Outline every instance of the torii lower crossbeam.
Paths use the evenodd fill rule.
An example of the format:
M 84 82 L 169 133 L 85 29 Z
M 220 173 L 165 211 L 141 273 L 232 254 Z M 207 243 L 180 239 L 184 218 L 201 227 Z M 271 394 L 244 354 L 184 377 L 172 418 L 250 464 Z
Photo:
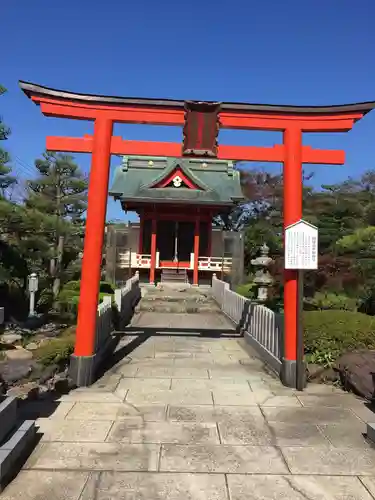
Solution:
M 182 157 L 183 155 L 181 144 L 168 142 L 136 141 L 124 140 L 118 136 L 112 136 L 111 141 L 111 154 L 120 155 L 134 155 L 174 157 Z M 218 150 L 217 159 L 224 160 L 255 161 L 270 162 L 278 162 L 283 163 L 285 160 L 285 145 L 276 145 L 271 147 L 218 145 Z M 93 149 L 93 136 L 87 135 L 82 138 L 54 137 L 47 137 L 46 145 L 48 150 L 81 153 L 92 153 Z M 302 146 L 301 152 L 302 158 L 302 163 L 317 164 L 343 165 L 346 156 L 342 150 L 324 150 L 314 149 L 309 146 Z

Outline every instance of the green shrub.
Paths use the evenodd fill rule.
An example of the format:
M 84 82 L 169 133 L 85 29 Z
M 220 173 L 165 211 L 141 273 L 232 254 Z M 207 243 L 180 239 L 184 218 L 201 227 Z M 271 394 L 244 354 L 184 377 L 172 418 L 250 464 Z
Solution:
M 309 305 L 313 306 L 314 309 L 325 310 L 339 310 L 356 311 L 358 306 L 356 298 L 351 298 L 344 294 L 338 294 L 331 292 L 318 292 L 311 298 L 305 299 L 305 303 Z
M 341 310 L 324 310 L 320 311 L 306 311 L 303 316 L 304 326 L 304 334 L 305 350 L 307 361 L 328 366 L 332 364 L 339 356 L 345 352 L 363 348 L 375 349 L 375 318 L 361 313 Z
M 54 297 L 53 292 L 51 288 L 43 288 L 40 293 L 37 302 L 37 306 L 38 312 L 45 313 L 49 311 L 50 310 L 52 306 L 54 301 Z
M 60 312 L 64 314 L 71 315 L 73 319 L 77 316 L 78 312 L 79 300 L 79 291 L 72 289 L 67 289 L 63 288 L 59 295 L 58 301 Z M 114 291 L 110 292 L 107 285 L 102 287 L 107 291 L 104 292 L 100 291 L 98 298 L 98 303 L 104 302 L 103 301 L 104 296 L 113 295 Z
M 80 281 L 69 281 L 63 285 L 62 291 L 66 291 L 69 290 L 79 292 L 80 288 Z
M 247 284 L 242 284 L 237 286 L 235 290 L 236 293 L 250 299 L 256 297 L 256 291 L 257 285 L 253 283 L 245 283 Z
M 55 338 L 44 343 L 37 348 L 34 352 L 34 356 L 39 362 L 45 366 L 53 364 L 58 364 L 67 362 L 74 350 L 75 336 L 75 326 L 67 329 L 62 333 L 61 337 Z
M 79 295 L 79 291 L 72 289 L 67 289 L 63 288 L 59 294 L 57 302 L 59 307 L 60 312 L 65 313 L 76 315 L 78 311 Z

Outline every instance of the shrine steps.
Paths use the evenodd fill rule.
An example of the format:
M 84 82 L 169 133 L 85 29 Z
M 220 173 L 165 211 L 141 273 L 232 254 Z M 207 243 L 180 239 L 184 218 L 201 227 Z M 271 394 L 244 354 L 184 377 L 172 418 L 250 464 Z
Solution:
M 188 286 L 176 288 L 175 286 L 168 284 L 160 284 L 160 286 L 152 289 L 148 289 L 137 306 L 135 312 L 148 312 L 171 313 L 181 314 L 214 313 L 219 313 L 220 309 L 218 305 L 209 294 L 202 293 L 202 291 Z
M 161 273 L 161 283 L 178 283 L 187 284 L 188 282 L 188 277 L 186 269 L 163 269 Z

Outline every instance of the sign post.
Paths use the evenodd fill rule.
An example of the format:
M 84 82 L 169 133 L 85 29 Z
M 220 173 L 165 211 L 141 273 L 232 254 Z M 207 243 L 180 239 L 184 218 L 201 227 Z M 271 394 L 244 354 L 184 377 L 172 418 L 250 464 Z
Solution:
M 298 298 L 296 314 L 297 320 L 296 365 L 296 381 L 295 385 L 297 390 L 302 391 L 306 384 L 306 374 L 304 360 L 303 321 L 303 289 L 304 285 L 303 274 L 305 270 L 316 270 L 318 267 L 318 229 L 311 224 L 301 219 L 301 220 L 285 228 L 285 269 L 297 270 L 298 274 Z

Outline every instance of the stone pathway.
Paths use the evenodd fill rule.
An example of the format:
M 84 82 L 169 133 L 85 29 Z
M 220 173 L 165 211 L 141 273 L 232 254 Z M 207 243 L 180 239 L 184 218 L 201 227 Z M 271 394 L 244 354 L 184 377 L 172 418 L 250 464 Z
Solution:
M 149 338 L 116 365 L 90 389 L 78 389 L 63 397 L 53 415 L 38 420 L 42 439 L 21 472 L 0 496 L 2 500 L 69 500 L 241 500 L 245 499 L 286 500 L 369 500 L 375 497 L 375 451 L 362 436 L 366 420 L 375 420 L 374 415 L 356 398 L 331 387 L 310 385 L 306 391 L 298 394 L 281 386 L 277 380 L 266 372 L 262 364 L 256 357 L 250 358 L 242 348 L 242 339 L 157 336 Z M 124 350 L 135 339 L 129 336 L 119 347 Z

